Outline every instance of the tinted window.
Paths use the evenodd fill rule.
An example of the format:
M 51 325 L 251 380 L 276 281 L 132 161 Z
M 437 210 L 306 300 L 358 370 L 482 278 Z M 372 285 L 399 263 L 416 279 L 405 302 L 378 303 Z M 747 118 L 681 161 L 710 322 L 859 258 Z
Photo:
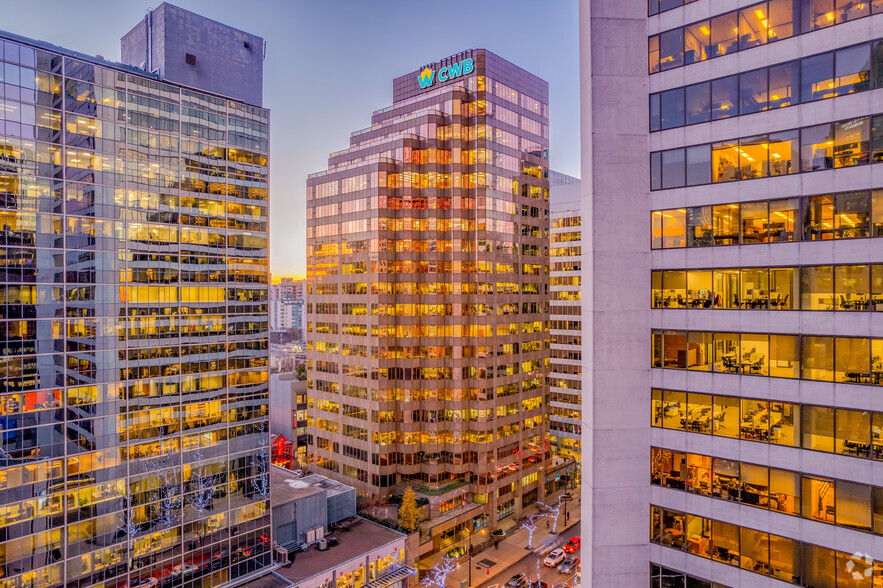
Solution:
M 663 33 L 659 36 L 660 40 L 660 66 L 661 70 L 668 70 L 683 65 L 683 52 L 684 48 L 683 33 L 683 29 L 676 29 Z
M 684 125 L 684 88 L 677 88 L 661 93 L 661 129 L 668 129 Z
M 831 123 L 801 129 L 801 170 L 805 172 L 833 168 L 833 135 Z
M 738 92 L 738 76 L 734 76 L 712 80 L 712 119 L 715 120 L 732 117 L 737 115 Z
M 686 180 L 687 185 L 697 185 L 710 183 L 711 179 L 711 157 L 709 145 L 701 145 L 686 148 Z
M 801 60 L 801 102 L 808 102 L 833 96 L 833 53 L 827 53 L 807 58 Z
M 790 106 L 798 102 L 797 98 L 799 74 L 799 63 L 796 61 L 770 67 L 769 70 L 769 108 L 772 109 Z
M 762 69 L 745 73 L 740 75 L 740 114 L 747 114 L 759 112 L 767 109 L 768 104 L 767 69 Z
M 712 19 L 711 24 L 711 34 L 712 56 L 718 56 L 728 54 L 738 51 L 738 12 L 732 12 Z
M 856 92 L 861 92 L 870 89 L 870 45 L 865 44 L 836 51 L 835 62 L 836 79 L 835 84 L 836 95 L 840 96 Z
M 685 106 L 686 124 L 693 124 L 710 121 L 710 82 L 704 82 L 702 83 L 688 86 L 685 91 Z
M 662 185 L 663 189 L 683 186 L 685 183 L 685 168 L 684 149 L 674 149 L 662 152 Z
M 650 94 L 650 130 L 651 132 L 660 130 L 660 94 Z

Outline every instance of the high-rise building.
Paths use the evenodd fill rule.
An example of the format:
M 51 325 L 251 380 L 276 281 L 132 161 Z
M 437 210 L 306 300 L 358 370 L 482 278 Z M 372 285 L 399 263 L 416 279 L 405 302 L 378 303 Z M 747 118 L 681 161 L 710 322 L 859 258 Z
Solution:
M 216 77 L 210 93 L 178 79 L 0 31 L 0 92 L 0 203 L 2 218 L 2 347 L 0 479 L 0 572 L 4 586 L 153 586 L 180 583 L 204 587 L 232 585 L 269 565 L 267 362 L 267 109 L 234 98 L 233 78 Z M 188 30 L 236 36 L 235 30 L 187 12 Z M 154 42 L 165 46 L 166 58 L 187 63 L 184 52 L 174 53 L 179 38 L 154 33 Z M 197 68 L 209 67 L 218 53 L 197 50 Z M 181 10 L 164 4 L 152 14 L 174 15 Z
M 304 292 L 305 280 L 295 280 L 292 278 L 282 278 L 279 282 L 270 285 L 270 300 L 281 300 L 285 299 L 300 300 L 304 300 Z
M 308 262 L 307 293 L 308 370 L 310 451 L 325 474 L 345 481 L 367 494 L 387 494 L 402 482 L 429 499 L 432 516 L 461 506 L 466 514 L 446 528 L 446 541 L 519 512 L 522 506 L 543 497 L 548 426 L 545 413 L 548 367 L 548 95 L 547 82 L 485 50 L 468 50 L 394 79 L 393 105 L 373 113 L 371 126 L 352 134 L 349 148 L 330 155 L 328 170 L 310 176 L 307 183 Z
M 550 372 L 549 407 L 551 448 L 559 455 L 579 459 L 581 444 L 582 373 L 581 347 L 582 237 L 582 216 L 580 210 L 580 194 L 579 179 L 553 171 L 550 174 L 550 206 L 551 210 L 550 263 Z
M 883 406 L 879 389 L 883 381 L 883 46 L 883 2 L 770 0 L 761 2 L 650 0 L 628 0 L 581 0 L 582 122 L 584 449 L 583 494 L 583 581 L 593 585 L 664 586 L 883 586 Z

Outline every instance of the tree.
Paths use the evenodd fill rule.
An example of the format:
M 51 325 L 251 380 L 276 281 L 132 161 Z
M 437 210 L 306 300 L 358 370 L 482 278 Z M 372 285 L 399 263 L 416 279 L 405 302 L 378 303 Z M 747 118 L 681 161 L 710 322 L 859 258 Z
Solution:
M 426 577 L 420 582 L 420 586 L 427 588 L 446 588 L 447 576 L 457 567 L 453 559 L 446 555 L 441 561 L 430 569 Z M 406 494 L 409 490 L 413 496 L 413 491 L 408 487 Z
M 297 380 L 301 381 L 305 381 L 307 379 L 306 366 L 302 363 L 297 365 L 296 370 L 296 376 Z
M 419 512 L 416 503 L 416 496 L 410 485 L 405 490 L 401 505 L 398 511 L 398 521 L 401 528 L 408 532 L 412 532 L 418 528 Z

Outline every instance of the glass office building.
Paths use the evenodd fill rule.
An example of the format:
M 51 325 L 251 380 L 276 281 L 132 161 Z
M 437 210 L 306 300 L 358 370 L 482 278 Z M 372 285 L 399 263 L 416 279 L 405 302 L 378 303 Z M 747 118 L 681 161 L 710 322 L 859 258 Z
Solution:
M 307 183 L 308 263 L 307 310 L 310 451 L 320 469 L 370 495 L 390 494 L 402 482 L 428 498 L 433 517 L 456 507 L 482 505 L 452 533 L 494 525 L 543 495 L 545 480 L 541 478 L 547 452 L 548 298 L 549 181 L 548 176 L 548 83 L 485 50 L 468 50 L 393 80 L 394 104 L 372 114 L 371 126 L 352 134 L 348 148 L 330 155 L 328 170 L 310 176 Z
M 583 178 L 595 171 L 583 202 L 592 204 L 594 279 L 592 340 L 595 347 L 609 338 L 603 317 L 617 305 L 624 310 L 621 331 L 634 334 L 619 350 L 640 355 L 637 362 L 615 360 L 617 397 L 640 409 L 640 422 L 630 420 L 592 394 L 594 444 L 610 432 L 602 423 L 620 415 L 628 425 L 618 430 L 631 474 L 614 483 L 630 507 L 626 522 L 636 530 L 595 546 L 593 580 L 627 572 L 631 585 L 670 586 L 883 586 L 883 317 L 883 19 L 883 3 L 833 0 L 706 1 L 584 0 L 583 58 L 585 146 L 594 149 L 585 159 Z M 601 242 L 627 226 L 636 227 L 632 242 L 619 238 L 615 252 Z M 597 352 L 589 376 L 597 383 L 604 368 Z M 604 11 L 615 4 L 620 20 L 610 29 Z M 599 272 L 617 260 L 616 280 Z M 606 496 L 596 489 L 592 497 L 595 513 Z M 632 45 L 618 52 L 617 39 L 628 36 Z M 605 547 L 617 556 L 600 562 Z M 603 153 L 620 154 L 612 163 Z
M 0 214 L 3 220 L 0 273 L 0 330 L 2 337 L 0 395 L 0 587 L 230 585 L 269 564 L 267 365 L 267 238 L 268 110 L 167 80 L 142 70 L 0 31 Z

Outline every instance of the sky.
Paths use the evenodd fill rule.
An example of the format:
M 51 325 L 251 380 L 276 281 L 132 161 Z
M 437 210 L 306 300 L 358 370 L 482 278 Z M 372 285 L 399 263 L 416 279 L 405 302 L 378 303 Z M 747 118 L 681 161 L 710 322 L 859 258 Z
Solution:
M 550 162 L 553 169 L 579 177 L 578 0 L 174 0 L 173 4 L 264 38 L 268 44 L 264 67 L 263 106 L 271 109 L 270 148 L 270 260 L 274 281 L 283 276 L 304 277 L 306 262 L 305 182 L 308 174 L 327 169 L 327 154 L 347 147 L 351 132 L 370 126 L 371 113 L 392 104 L 392 79 L 424 65 L 469 48 L 485 48 L 544 79 L 550 83 Z M 0 29 L 116 61 L 120 58 L 119 38 L 143 18 L 146 9 L 160 4 L 128 0 L 33 0 L 0 0 Z

